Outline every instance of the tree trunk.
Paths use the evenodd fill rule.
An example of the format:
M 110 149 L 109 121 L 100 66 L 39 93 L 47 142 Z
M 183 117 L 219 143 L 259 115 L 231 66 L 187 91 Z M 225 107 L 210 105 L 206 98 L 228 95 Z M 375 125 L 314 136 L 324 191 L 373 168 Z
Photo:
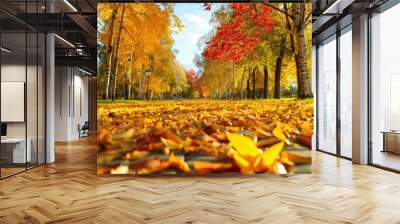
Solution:
M 142 64 L 141 69 L 139 76 L 139 88 L 138 95 L 140 100 L 144 99 L 143 98 L 144 81 L 144 64 Z
M 301 82 L 298 82 L 298 88 L 299 92 L 298 96 L 299 98 L 303 98 L 312 97 L 311 82 L 311 80 L 308 72 L 307 59 L 306 47 L 305 43 L 304 30 L 303 30 L 298 34 L 296 35 L 298 44 L 298 51 L 296 55 L 296 64 L 298 67 L 298 78 Z
M 286 13 L 285 15 L 286 21 L 286 27 L 288 31 L 291 45 L 291 55 L 294 55 L 295 51 L 295 47 L 293 33 L 293 28 L 290 22 L 288 14 L 289 14 L 289 12 L 287 4 L 285 2 L 284 7 L 284 9 Z
M 286 38 L 282 38 L 280 44 L 280 49 L 278 57 L 276 58 L 275 69 L 275 80 L 274 97 L 275 99 L 279 99 L 280 98 L 281 86 L 281 76 L 282 64 L 285 52 L 285 46 Z
M 116 98 L 117 81 L 118 75 L 118 61 L 117 63 L 114 77 L 114 84 L 112 96 L 112 97 L 113 102 Z
M 263 97 L 264 99 L 268 98 L 268 75 L 269 77 L 268 72 L 268 68 L 266 63 L 263 68 L 264 74 L 264 80 L 263 93 Z
M 117 81 L 118 77 L 118 74 L 119 64 L 117 60 L 116 62 L 116 66 L 114 76 L 114 85 L 112 95 L 112 100 L 114 101 L 116 98 Z M 119 55 L 119 51 L 116 56 L 117 56 L 117 59 Z
M 304 30 L 305 24 L 304 25 L 305 8 L 305 4 L 293 4 L 293 8 L 295 24 L 296 25 L 295 30 L 296 49 L 295 54 L 296 68 L 297 72 L 298 90 L 298 98 L 303 98 L 312 97 L 311 85 L 311 81 L 309 76 L 307 62 L 307 52 L 305 40 Z
M 232 63 L 232 84 L 231 95 L 231 99 L 234 99 L 235 81 L 235 65 L 233 61 Z
M 114 24 L 116 17 L 116 16 L 118 12 L 119 4 L 117 4 L 117 6 L 112 12 L 111 20 L 109 29 L 110 29 L 108 33 L 109 33 L 109 37 L 107 45 L 106 58 L 108 55 L 108 58 L 106 62 L 108 67 L 107 72 L 107 78 L 105 90 L 105 99 L 109 100 L 109 94 L 111 79 L 112 62 L 113 44 Z
M 244 68 L 241 81 L 240 88 L 240 99 L 243 99 L 243 86 L 244 78 L 246 71 L 246 67 L 244 67 Z
M 141 101 L 142 95 L 142 71 L 139 71 L 139 84 L 138 95 L 138 99 L 140 99 Z
M 134 49 L 134 45 L 132 45 L 132 47 L 130 57 L 130 61 L 127 74 L 126 75 L 126 76 L 128 80 L 127 87 L 128 85 L 127 91 L 127 95 L 126 99 L 129 100 L 131 99 L 131 94 L 132 78 L 132 71 L 133 57 Z
M 128 89 L 127 91 L 128 85 L 128 80 L 127 76 L 128 72 L 128 68 L 127 67 L 125 71 L 124 74 L 125 72 L 124 79 L 124 84 L 123 93 L 123 97 L 126 101 L 127 99 L 127 93 Z
M 252 85 L 253 89 L 252 94 L 252 99 L 255 99 L 256 97 L 256 88 L 255 90 L 256 86 L 256 74 L 257 66 L 255 66 L 254 70 L 253 68 L 252 81 Z
M 114 63 L 113 62 L 113 53 L 115 50 L 113 49 L 110 54 L 109 59 L 110 63 L 107 76 L 106 91 L 106 98 L 108 101 L 109 97 L 110 87 L 111 86 L 112 78 L 111 71 L 112 73 L 112 67 Z M 113 40 L 112 42 L 114 42 Z
M 279 99 L 280 97 L 281 88 L 280 90 L 281 78 L 281 73 L 282 57 L 278 57 L 276 58 L 275 71 L 275 76 L 274 93 L 274 97 L 275 99 Z
M 146 76 L 147 87 L 145 88 L 147 88 L 146 92 L 146 96 L 147 100 L 150 100 L 151 99 L 150 94 L 150 85 L 149 87 L 150 83 L 150 76 Z
M 131 100 L 132 98 L 131 94 L 132 96 L 132 74 L 133 74 L 131 71 L 130 76 L 128 90 L 128 100 Z
M 119 25 L 119 29 L 116 46 L 116 56 L 117 56 L 115 60 L 113 60 L 114 68 L 112 74 L 114 74 L 115 78 L 114 79 L 114 88 L 113 93 L 112 100 L 115 100 L 115 95 L 116 89 L 115 89 L 117 85 L 116 86 L 117 78 L 117 68 L 118 64 L 119 48 L 120 44 L 121 36 L 123 25 L 124 16 L 126 8 L 125 3 L 123 3 L 121 17 Z
M 251 75 L 250 77 L 251 70 L 249 67 L 249 69 L 248 72 L 249 70 L 249 75 L 247 80 L 246 95 L 247 98 L 250 98 L 251 94 L 250 89 L 250 79 Z

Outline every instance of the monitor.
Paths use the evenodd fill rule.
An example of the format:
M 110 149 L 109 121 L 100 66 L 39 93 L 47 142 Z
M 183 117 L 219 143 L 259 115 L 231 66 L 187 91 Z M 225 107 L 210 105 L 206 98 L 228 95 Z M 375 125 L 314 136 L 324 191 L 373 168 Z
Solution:
M 2 138 L 3 136 L 7 136 L 7 124 L 5 123 L 1 123 L 1 134 Z

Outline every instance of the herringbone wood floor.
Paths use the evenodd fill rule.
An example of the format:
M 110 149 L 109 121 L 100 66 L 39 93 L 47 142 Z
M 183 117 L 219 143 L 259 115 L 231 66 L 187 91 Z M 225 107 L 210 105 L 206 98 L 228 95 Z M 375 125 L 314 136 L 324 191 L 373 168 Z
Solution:
M 313 174 L 292 176 L 288 178 L 276 176 L 231 176 L 227 177 L 217 176 L 156 177 L 110 176 L 100 177 L 96 175 L 96 143 L 93 137 L 81 141 L 57 145 L 57 163 L 43 166 L 4 180 L 0 182 L 0 223 L 172 223 L 325 223 L 400 223 L 400 175 L 381 170 L 373 167 L 353 165 L 348 161 L 317 152 L 313 154 Z

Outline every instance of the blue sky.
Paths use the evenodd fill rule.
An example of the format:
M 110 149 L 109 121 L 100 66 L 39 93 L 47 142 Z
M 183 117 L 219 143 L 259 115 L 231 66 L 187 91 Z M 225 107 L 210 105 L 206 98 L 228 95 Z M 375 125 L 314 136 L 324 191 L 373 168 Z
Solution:
M 196 54 L 201 54 L 202 50 L 198 46 L 198 40 L 203 36 L 209 32 L 213 28 L 209 22 L 211 18 L 213 12 L 217 10 L 220 6 L 220 4 L 212 4 L 212 10 L 208 11 L 204 10 L 203 3 L 175 3 L 175 13 L 181 20 L 184 26 L 184 31 L 177 34 L 172 34 L 175 41 L 173 48 L 179 51 L 176 55 L 179 62 L 183 64 L 185 68 L 189 69 L 192 68 L 197 72 L 197 69 L 193 62 L 194 57 Z M 203 48 L 205 46 L 200 46 Z

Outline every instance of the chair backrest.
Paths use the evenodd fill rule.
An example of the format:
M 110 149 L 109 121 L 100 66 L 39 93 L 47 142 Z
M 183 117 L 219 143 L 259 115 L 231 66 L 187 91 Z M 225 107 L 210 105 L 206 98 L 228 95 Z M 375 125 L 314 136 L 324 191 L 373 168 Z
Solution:
M 83 124 L 82 128 L 88 128 L 86 129 L 90 128 L 90 124 L 89 121 L 85 121 L 84 126 Z

